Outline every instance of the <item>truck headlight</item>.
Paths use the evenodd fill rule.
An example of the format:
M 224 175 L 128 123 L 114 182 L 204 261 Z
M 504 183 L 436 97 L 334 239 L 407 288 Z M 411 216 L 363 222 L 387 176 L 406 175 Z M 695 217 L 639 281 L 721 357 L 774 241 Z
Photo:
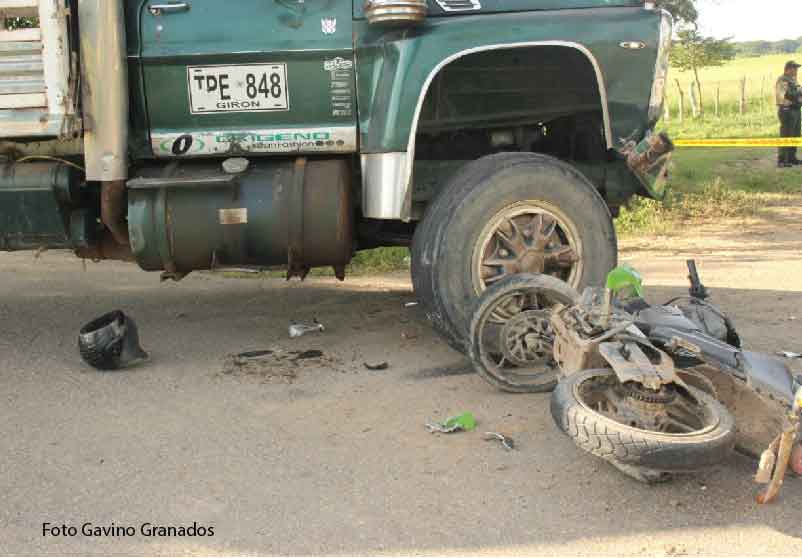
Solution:
M 425 20 L 428 6 L 426 0 L 366 0 L 364 6 L 365 15 L 370 24 L 413 24 L 420 23 Z
M 656 65 L 648 115 L 650 123 L 656 123 L 661 118 L 665 97 L 669 64 L 669 54 L 672 42 L 673 30 L 674 23 L 673 18 L 667 11 L 663 10 L 661 15 L 660 32 Z

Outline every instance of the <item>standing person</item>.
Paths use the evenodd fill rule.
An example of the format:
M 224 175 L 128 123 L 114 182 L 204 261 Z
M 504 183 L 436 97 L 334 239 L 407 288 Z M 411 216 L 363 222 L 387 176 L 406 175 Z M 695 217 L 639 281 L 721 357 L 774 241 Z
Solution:
M 781 138 L 799 138 L 802 134 L 802 90 L 797 80 L 800 64 L 790 60 L 785 66 L 784 74 L 778 79 L 776 87 L 776 95 L 779 112 L 778 113 L 781 126 Z M 797 147 L 780 147 L 778 158 L 778 167 L 784 168 L 802 164 L 797 157 Z

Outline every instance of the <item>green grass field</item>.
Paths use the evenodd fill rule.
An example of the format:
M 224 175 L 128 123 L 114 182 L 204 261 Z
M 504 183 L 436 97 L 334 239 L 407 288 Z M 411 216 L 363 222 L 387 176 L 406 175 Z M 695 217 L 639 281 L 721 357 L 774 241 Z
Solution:
M 752 58 L 740 58 L 727 62 L 723 66 L 704 69 L 700 73 L 704 111 L 704 119 L 694 119 L 690 116 L 689 85 L 693 79 L 692 72 L 682 72 L 672 69 L 669 74 L 669 84 L 667 92 L 667 101 L 671 116 L 670 120 L 661 122 L 661 128 L 666 130 L 676 139 L 693 138 L 772 137 L 778 136 L 778 128 L 774 95 L 775 80 L 782 74 L 784 65 L 789 59 L 789 55 L 771 55 Z M 746 78 L 746 96 L 747 102 L 744 115 L 738 113 L 742 78 Z M 682 123 L 679 118 L 679 98 L 677 80 L 685 93 L 685 117 Z M 719 117 L 715 116 L 716 90 L 720 91 L 720 106 Z

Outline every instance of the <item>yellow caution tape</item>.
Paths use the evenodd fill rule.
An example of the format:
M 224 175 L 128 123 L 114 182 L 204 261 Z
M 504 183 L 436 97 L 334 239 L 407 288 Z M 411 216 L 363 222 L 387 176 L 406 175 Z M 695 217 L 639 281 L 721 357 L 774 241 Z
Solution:
M 753 138 L 749 139 L 690 139 L 674 140 L 673 143 L 678 147 L 777 147 L 802 147 L 802 138 Z

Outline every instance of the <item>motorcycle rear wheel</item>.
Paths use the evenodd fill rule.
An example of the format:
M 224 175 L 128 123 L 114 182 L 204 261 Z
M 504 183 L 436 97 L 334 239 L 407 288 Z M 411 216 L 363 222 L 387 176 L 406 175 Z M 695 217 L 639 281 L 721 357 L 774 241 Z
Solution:
M 480 297 L 473 315 L 470 332 L 469 355 L 478 374 L 492 385 L 504 391 L 514 393 L 539 393 L 551 391 L 557 384 L 559 370 L 553 354 L 554 334 L 550 322 L 551 314 L 555 306 L 570 306 L 578 300 L 580 294 L 567 283 L 549 275 L 524 273 L 508 277 L 490 286 Z
M 645 428 L 630 416 L 629 423 L 625 422 L 626 410 L 615 409 L 615 401 L 604 396 L 605 390 L 629 389 L 619 383 L 614 371 L 607 369 L 586 370 L 566 377 L 560 381 L 551 398 L 551 413 L 558 427 L 582 449 L 613 464 L 623 471 L 640 469 L 670 473 L 692 472 L 721 463 L 731 454 L 735 443 L 735 420 L 729 411 L 711 396 L 696 388 L 688 387 L 689 394 L 677 389 L 674 396 L 687 398 L 678 402 L 656 397 L 651 401 L 646 401 L 646 405 L 655 405 L 655 412 L 663 412 L 667 406 L 681 404 L 683 408 L 698 412 L 698 422 L 694 422 L 689 412 L 683 413 L 686 425 L 681 427 L 683 420 L 667 418 L 660 431 Z M 635 407 L 644 403 L 642 396 Z

